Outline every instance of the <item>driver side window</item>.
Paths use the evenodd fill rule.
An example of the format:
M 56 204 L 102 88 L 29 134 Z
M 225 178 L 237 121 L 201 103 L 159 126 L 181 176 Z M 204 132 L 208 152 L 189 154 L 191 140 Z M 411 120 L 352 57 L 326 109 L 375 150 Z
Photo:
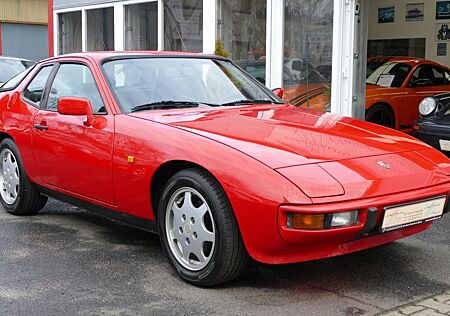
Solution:
M 92 108 L 94 114 L 107 114 L 107 112 L 94 78 L 88 66 L 81 64 L 61 64 L 55 77 L 50 90 L 49 97 L 46 110 L 57 111 L 57 106 L 59 98 L 64 97 L 78 97 L 87 99 L 91 102 Z

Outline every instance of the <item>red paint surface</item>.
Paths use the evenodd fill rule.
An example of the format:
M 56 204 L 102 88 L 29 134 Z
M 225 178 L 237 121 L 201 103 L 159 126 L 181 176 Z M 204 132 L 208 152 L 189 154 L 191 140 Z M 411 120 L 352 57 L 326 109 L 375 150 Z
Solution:
M 418 233 L 430 227 L 431 222 L 357 240 L 366 218 L 368 208 L 376 207 L 379 211 L 378 224 L 380 224 L 384 207 L 449 194 L 450 188 L 449 178 L 450 160 L 440 153 L 414 138 L 396 131 L 357 120 L 324 113 L 297 109 L 289 105 L 260 105 L 220 108 L 159 110 L 125 114 L 121 113 L 101 73 L 99 63 L 102 58 L 121 53 L 98 52 L 51 59 L 41 63 L 59 61 L 83 61 L 91 67 L 108 111 L 109 115 L 95 115 L 95 122 L 90 127 L 84 124 L 86 117 L 65 115 L 39 110 L 21 99 L 19 95 L 38 68 L 14 91 L 0 94 L 0 131 L 8 134 L 17 143 L 28 175 L 33 182 L 95 204 L 147 219 L 155 219 L 150 190 L 155 171 L 166 163 L 176 161 L 188 161 L 203 167 L 219 180 L 231 203 L 247 250 L 254 259 L 267 263 L 281 263 L 296 262 L 340 255 L 376 246 Z M 348 210 L 360 210 L 360 226 L 322 231 L 296 231 L 286 227 L 286 212 L 315 213 L 331 213 Z M 390 170 L 380 167 L 377 162 L 382 160 L 392 165 Z M 34 124 L 47 124 L 49 130 L 35 130 Z M 127 156 L 133 156 L 136 162 L 129 164 Z M 312 175 L 319 170 L 318 177 Z

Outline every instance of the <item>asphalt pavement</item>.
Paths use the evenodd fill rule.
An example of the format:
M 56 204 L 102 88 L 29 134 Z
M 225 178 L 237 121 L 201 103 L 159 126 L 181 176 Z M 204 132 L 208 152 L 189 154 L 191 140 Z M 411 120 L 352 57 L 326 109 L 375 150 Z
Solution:
M 241 277 L 223 286 L 211 289 L 205 289 L 194 287 L 181 281 L 169 265 L 163 253 L 158 236 L 145 232 L 99 217 L 81 209 L 52 200 L 39 215 L 27 217 L 15 217 L 0 209 L 0 315 L 306 315 L 371 315 L 388 312 L 417 301 L 448 292 L 450 288 L 450 215 L 437 221 L 432 229 L 413 237 L 380 247 L 344 256 L 311 262 L 278 266 L 251 263 Z

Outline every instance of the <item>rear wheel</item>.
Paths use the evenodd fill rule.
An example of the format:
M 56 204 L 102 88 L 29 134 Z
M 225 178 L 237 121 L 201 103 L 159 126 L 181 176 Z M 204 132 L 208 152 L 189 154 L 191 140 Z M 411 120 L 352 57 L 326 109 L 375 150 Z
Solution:
M 246 265 L 248 258 L 231 206 L 223 190 L 219 184 L 211 175 L 200 169 L 186 169 L 175 174 L 168 182 L 162 195 L 159 210 L 159 220 L 161 241 L 164 249 L 171 263 L 179 275 L 185 280 L 195 285 L 204 286 L 213 286 L 231 280 L 242 272 Z
M 366 113 L 366 121 L 377 124 L 387 127 L 391 128 L 395 128 L 395 118 L 392 109 L 387 106 L 383 104 L 376 104 L 371 107 Z
M 47 201 L 47 197 L 43 196 L 39 192 L 28 179 L 18 150 L 15 144 L 12 140 L 7 138 L 0 143 L 0 201 L 3 207 L 10 213 L 16 215 L 25 215 L 34 214 L 44 207 Z

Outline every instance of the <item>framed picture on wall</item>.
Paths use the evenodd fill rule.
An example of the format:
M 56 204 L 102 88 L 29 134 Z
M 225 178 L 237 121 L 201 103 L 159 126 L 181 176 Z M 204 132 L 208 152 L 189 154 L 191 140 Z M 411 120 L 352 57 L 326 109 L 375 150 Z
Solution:
M 436 40 L 439 41 L 450 41 L 450 31 L 449 24 L 445 23 L 440 23 L 436 24 Z
M 437 56 L 447 56 L 447 43 L 438 43 L 437 46 Z
M 382 7 L 378 8 L 378 23 L 391 23 L 395 21 L 395 7 L 393 6 L 390 6 L 386 7 Z
M 450 19 L 450 1 L 437 1 L 436 4 L 436 19 Z
M 406 4 L 406 11 L 405 20 L 408 21 L 423 21 L 424 19 L 424 3 L 419 3 L 415 4 Z

